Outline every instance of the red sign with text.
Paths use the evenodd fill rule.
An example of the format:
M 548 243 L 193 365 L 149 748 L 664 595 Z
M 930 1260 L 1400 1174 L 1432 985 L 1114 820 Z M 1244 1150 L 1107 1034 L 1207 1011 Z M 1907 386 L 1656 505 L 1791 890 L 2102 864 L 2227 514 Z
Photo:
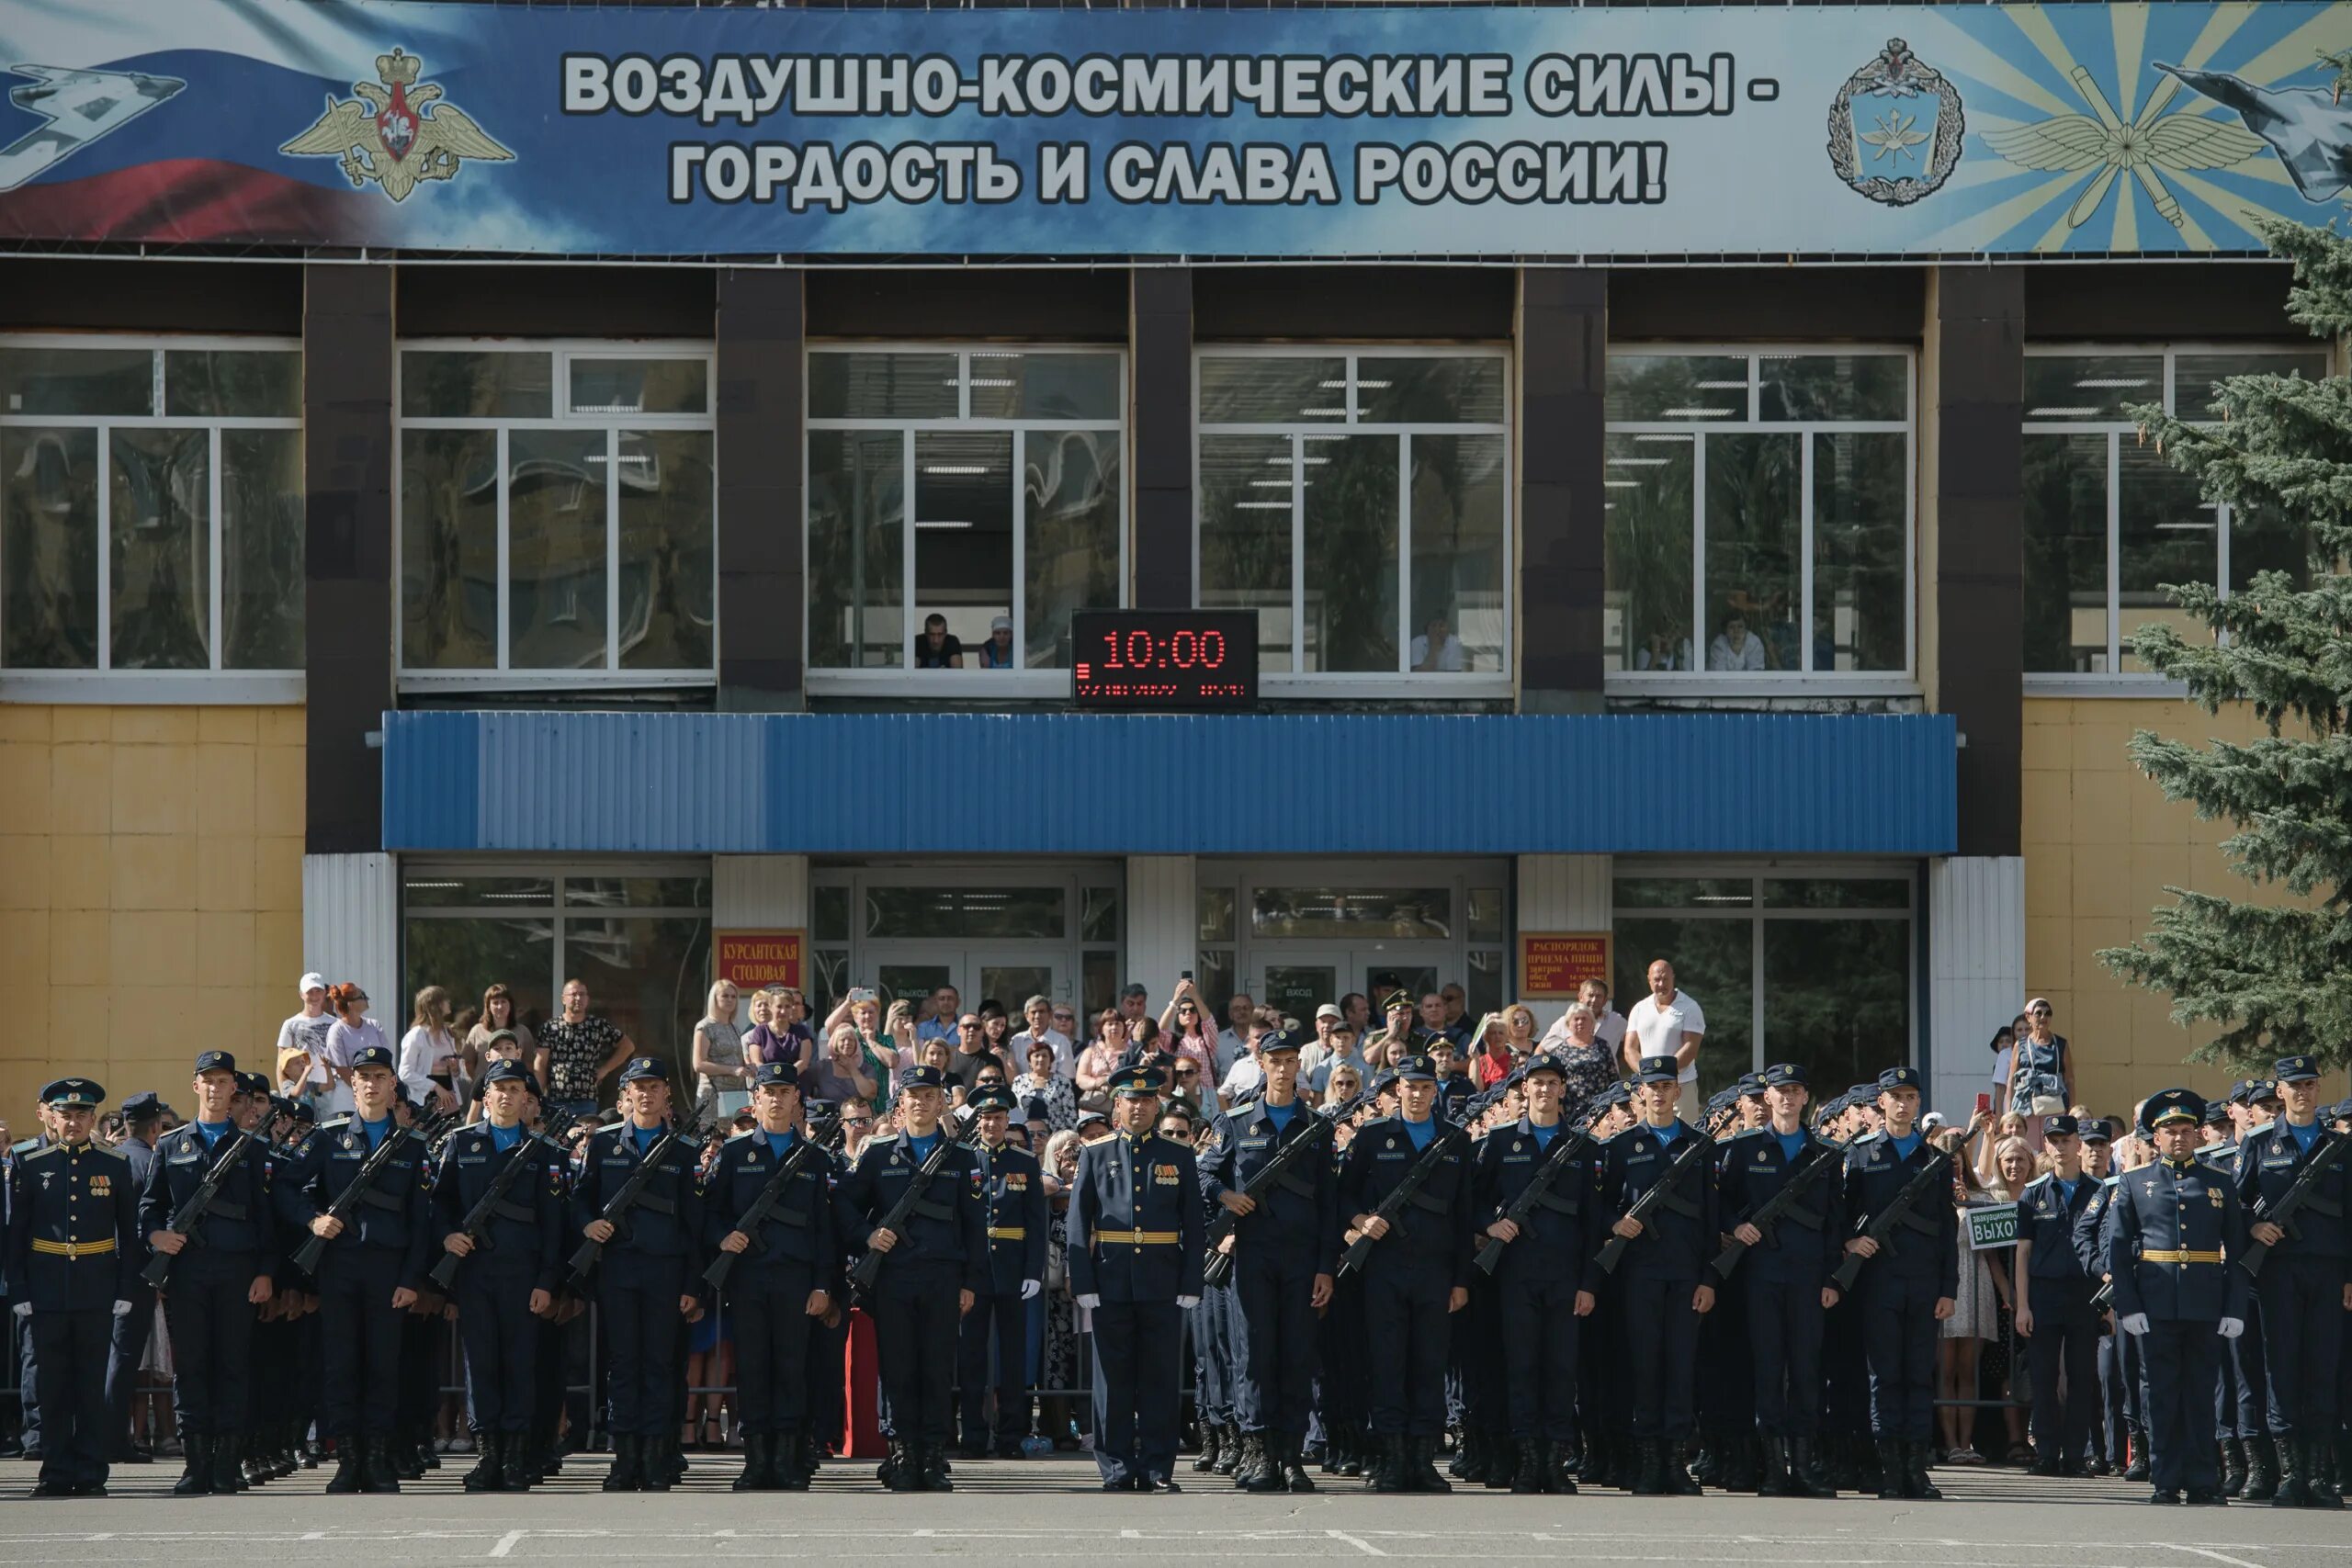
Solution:
M 806 933 L 804 930 L 713 932 L 716 978 L 732 981 L 740 989 L 752 990 L 775 984 L 799 989 L 804 984 Z
M 1612 937 L 1607 932 L 1577 933 L 1522 933 L 1521 940 L 1521 996 L 1527 998 L 1574 998 L 1586 978 L 1609 979 Z

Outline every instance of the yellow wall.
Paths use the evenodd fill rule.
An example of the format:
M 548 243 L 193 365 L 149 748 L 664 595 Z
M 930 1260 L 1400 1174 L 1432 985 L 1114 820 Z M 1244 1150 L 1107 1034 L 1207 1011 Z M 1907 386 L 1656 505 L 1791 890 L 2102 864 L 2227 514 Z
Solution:
M 2226 821 L 2200 822 L 2188 805 L 2172 803 L 2130 762 L 2125 744 L 2135 728 L 2200 741 L 2253 739 L 2261 728 L 2249 713 L 2234 707 L 2211 716 L 2184 700 L 2030 699 L 2024 703 L 2023 812 L 2028 994 L 2052 999 L 2058 1029 L 2075 1053 L 2078 1098 L 2097 1111 L 2127 1115 L 2135 1099 L 2159 1089 L 2182 1084 L 2208 1094 L 2226 1087 L 2230 1075 L 2218 1068 L 2183 1066 L 2185 1056 L 2213 1032 L 2189 1032 L 2170 1021 L 2170 998 L 2126 985 L 2095 960 L 2097 950 L 2131 942 L 2145 931 L 2151 909 L 2171 901 L 2166 885 L 2246 897 L 2252 886 L 2231 872 L 2218 844 L 2233 830 Z
M 33 1131 L 32 1104 L 40 1083 L 71 1071 L 97 1077 L 112 1103 L 141 1089 L 157 1089 L 186 1114 L 191 1059 L 198 1049 L 227 1048 L 245 1066 L 271 1071 L 276 1026 L 299 1005 L 305 789 L 303 711 L 299 707 L 95 707 L 0 705 L 0 1113 L 17 1138 Z

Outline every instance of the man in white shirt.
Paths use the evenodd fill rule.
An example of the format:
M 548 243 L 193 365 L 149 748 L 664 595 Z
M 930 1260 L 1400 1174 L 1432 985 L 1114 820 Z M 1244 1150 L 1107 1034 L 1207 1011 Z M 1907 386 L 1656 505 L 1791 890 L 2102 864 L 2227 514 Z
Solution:
M 336 1020 L 326 1005 L 327 987 L 322 976 L 314 972 L 302 975 L 300 987 L 303 1009 L 282 1022 L 277 1042 L 277 1093 L 298 1095 L 314 1104 L 326 1097 L 330 1085 L 335 1081 L 324 1057 L 327 1035 Z M 289 1082 L 284 1075 L 302 1057 L 307 1057 L 300 1077 Z
M 1042 994 L 1029 997 L 1023 1011 L 1030 1027 L 1014 1034 L 1010 1043 L 1013 1062 L 1025 1065 L 1032 1043 L 1042 1040 L 1053 1049 L 1056 1076 L 1069 1080 L 1074 1077 L 1074 1056 L 1070 1037 L 1050 1027 L 1053 1005 Z
M 1435 616 L 1429 620 L 1423 633 L 1410 639 L 1408 664 L 1415 672 L 1461 672 L 1468 668 L 1463 643 L 1452 633 L 1445 616 Z
M 1592 1010 L 1597 1021 L 1595 1037 L 1615 1052 L 1621 1052 L 1627 1027 L 1626 1017 L 1609 1006 L 1610 991 L 1608 984 L 1600 978 L 1591 977 L 1581 983 L 1577 1000 Z M 1571 1040 L 1566 1010 L 1550 1027 L 1540 1043 L 1541 1048 L 1547 1051 L 1565 1046 Z
M 1681 1083 L 1696 1082 L 1696 1062 L 1706 1026 L 1703 1012 L 1695 999 L 1677 989 L 1672 964 L 1662 958 L 1653 961 L 1646 973 L 1651 993 L 1634 1004 L 1626 1016 L 1626 1035 L 1620 1055 L 1637 1072 L 1637 1059 L 1670 1055 L 1677 1057 Z

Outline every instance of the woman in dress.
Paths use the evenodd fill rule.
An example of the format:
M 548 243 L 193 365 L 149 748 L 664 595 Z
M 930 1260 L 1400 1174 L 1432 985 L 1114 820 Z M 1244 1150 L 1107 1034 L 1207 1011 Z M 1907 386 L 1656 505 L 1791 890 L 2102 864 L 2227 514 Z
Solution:
M 1571 1123 L 1580 1123 L 1588 1117 L 1593 1099 L 1620 1079 L 1617 1053 L 1597 1035 L 1600 1018 L 1593 1008 L 1579 999 L 1566 1011 L 1567 1041 L 1555 1052 L 1565 1066 L 1567 1080 L 1563 1098 L 1563 1116 Z
M 736 1021 L 741 1002 L 740 991 L 732 981 L 721 978 L 712 986 L 707 995 L 705 1017 L 696 1024 L 692 1041 L 693 1068 L 697 1076 L 694 1118 L 696 1125 L 708 1127 L 718 1120 L 721 1092 L 749 1093 L 750 1075 L 745 1061 L 742 1029 Z
M 2029 1116 L 2059 1112 L 2075 1101 L 2074 1065 L 2066 1039 L 2052 1032 L 2052 1007 L 2045 998 L 2030 1001 L 2025 1013 L 2026 1032 L 2018 1037 L 2013 1052 L 2007 1108 Z M 2037 1111 L 2034 1100 L 2054 1098 L 2060 1102 L 2049 1112 Z
M 1075 1130 L 1057 1130 L 1047 1139 L 1041 1166 L 1051 1214 L 1045 1296 L 1046 1309 L 1039 1380 L 1041 1387 L 1063 1390 L 1079 1386 L 1079 1343 L 1074 1303 L 1068 1287 L 1067 1221 L 1080 1142 Z M 1057 1451 L 1074 1451 L 1079 1445 L 1070 1399 L 1051 1394 L 1041 1401 L 1041 1427 Z

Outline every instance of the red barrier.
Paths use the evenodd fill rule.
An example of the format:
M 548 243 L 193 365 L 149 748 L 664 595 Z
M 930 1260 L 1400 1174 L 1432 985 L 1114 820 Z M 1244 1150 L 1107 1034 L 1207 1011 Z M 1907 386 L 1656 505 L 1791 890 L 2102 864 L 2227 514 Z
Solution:
M 841 1438 L 841 1456 L 852 1459 L 880 1459 L 886 1448 L 878 1427 L 878 1364 L 876 1341 L 873 1321 L 863 1310 L 852 1308 L 845 1345 L 843 1369 L 845 1428 Z

